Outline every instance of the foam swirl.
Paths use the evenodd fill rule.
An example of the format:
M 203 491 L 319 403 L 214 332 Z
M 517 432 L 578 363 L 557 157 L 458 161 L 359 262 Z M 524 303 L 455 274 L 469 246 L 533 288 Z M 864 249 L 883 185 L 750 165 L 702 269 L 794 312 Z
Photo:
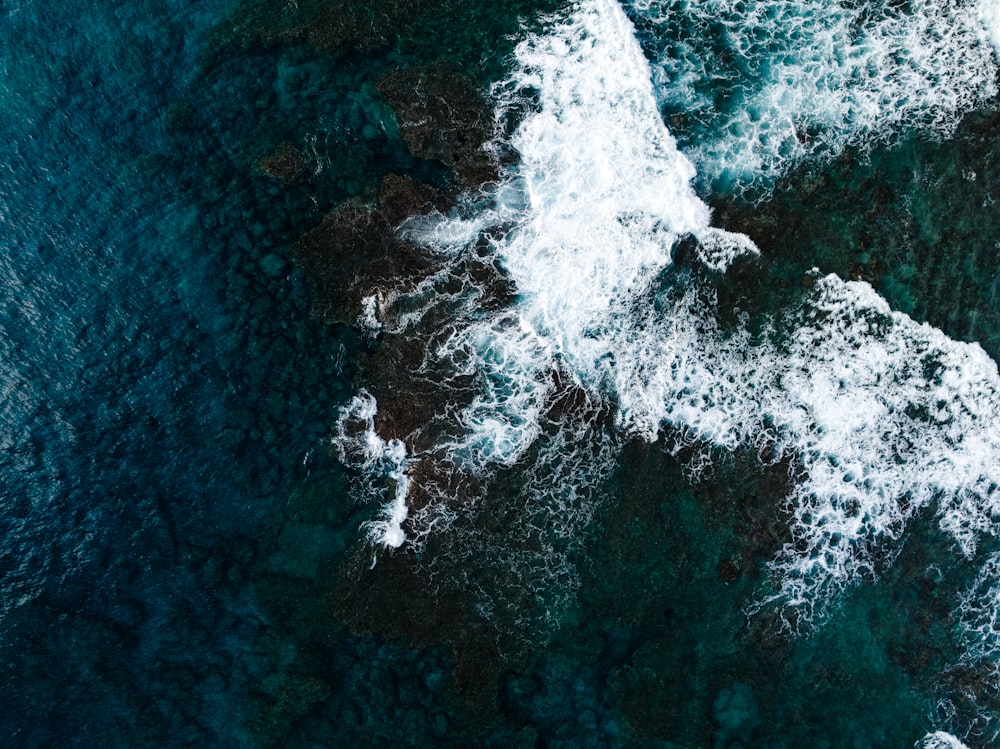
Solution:
M 868 148 L 886 142 L 907 127 L 941 135 L 949 134 L 963 115 L 996 95 L 997 59 L 995 45 L 1000 49 L 1000 22 L 994 0 L 917 0 L 904 4 L 881 1 L 808 3 L 800 0 L 632 0 L 629 8 L 656 33 L 648 38 L 654 48 L 656 89 L 664 108 L 684 129 L 687 150 L 704 177 L 731 189 L 763 188 L 806 159 L 830 159 L 849 146 Z

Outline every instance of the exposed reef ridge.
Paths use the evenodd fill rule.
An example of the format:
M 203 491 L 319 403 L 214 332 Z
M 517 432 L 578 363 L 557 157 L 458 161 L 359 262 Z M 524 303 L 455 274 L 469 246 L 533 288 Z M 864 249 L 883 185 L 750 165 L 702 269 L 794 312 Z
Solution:
M 301 237 L 295 247 L 295 256 L 315 290 L 314 314 L 324 321 L 359 326 L 372 340 L 404 310 L 393 310 L 392 290 L 434 283 L 431 277 L 442 274 L 440 259 L 396 230 L 410 218 L 434 212 L 446 213 L 456 207 L 459 194 L 476 190 L 498 179 L 500 164 L 488 146 L 494 135 L 493 119 L 488 106 L 470 78 L 441 64 L 392 70 L 379 80 L 376 87 L 395 112 L 400 135 L 415 158 L 437 161 L 447 167 L 451 176 L 442 186 L 432 186 L 411 177 L 393 173 L 384 176 L 375 197 L 354 199 L 337 206 L 319 225 Z M 413 381 L 410 376 L 425 356 L 426 341 L 399 334 L 376 345 L 361 357 L 357 380 L 366 382 L 378 401 L 377 430 L 387 439 L 408 439 L 432 420 L 436 387 L 427 380 Z M 490 260 L 472 258 L 462 268 L 481 283 L 488 295 L 500 300 L 510 297 L 511 291 Z

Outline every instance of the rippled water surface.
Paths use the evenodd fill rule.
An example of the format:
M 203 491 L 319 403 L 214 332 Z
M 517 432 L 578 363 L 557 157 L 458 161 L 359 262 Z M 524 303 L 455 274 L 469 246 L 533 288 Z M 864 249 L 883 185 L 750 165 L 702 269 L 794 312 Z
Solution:
M 261 0 L 119 4 L 15 0 L 0 7 L 0 490 L 0 736 L 5 746 L 781 747 L 990 747 L 1000 737 L 1000 437 L 998 258 L 1000 15 L 990 0 L 520 2 Z

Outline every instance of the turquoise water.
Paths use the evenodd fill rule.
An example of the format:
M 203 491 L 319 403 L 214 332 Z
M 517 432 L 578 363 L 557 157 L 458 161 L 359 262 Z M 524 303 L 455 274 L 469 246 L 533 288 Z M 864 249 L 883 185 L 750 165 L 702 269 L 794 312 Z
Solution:
M 997 738 L 997 452 L 992 425 L 999 401 L 997 284 L 997 16 L 989 3 L 604 2 L 250 2 L 99 4 L 35 1 L 0 6 L 0 210 L 2 483 L 0 510 L 0 736 L 5 746 L 96 746 L 901 747 L 943 730 L 975 748 Z

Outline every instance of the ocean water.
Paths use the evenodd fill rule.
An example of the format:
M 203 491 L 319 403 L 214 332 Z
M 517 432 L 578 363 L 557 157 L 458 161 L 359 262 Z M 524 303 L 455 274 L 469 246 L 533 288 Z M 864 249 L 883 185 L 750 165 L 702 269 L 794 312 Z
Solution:
M 993 747 L 1000 739 L 1000 397 L 997 257 L 1000 253 L 1000 13 L 992 0 L 653 1 L 347 2 L 261 0 L 116 4 L 17 0 L 0 6 L 0 279 L 0 416 L 0 736 L 5 746 L 462 747 Z

